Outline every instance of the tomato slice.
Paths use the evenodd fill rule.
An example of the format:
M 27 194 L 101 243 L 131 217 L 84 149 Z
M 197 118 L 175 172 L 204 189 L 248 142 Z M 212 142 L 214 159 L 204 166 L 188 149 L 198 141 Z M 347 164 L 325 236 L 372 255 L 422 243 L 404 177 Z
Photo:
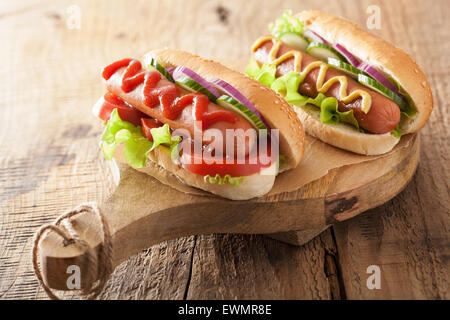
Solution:
M 145 118 L 149 116 L 132 107 L 127 104 L 119 97 L 109 92 L 104 95 L 104 101 L 98 112 L 98 117 L 104 121 L 108 121 L 113 110 L 117 109 L 120 118 L 124 121 L 129 122 L 136 126 L 141 125 L 141 118 Z
M 207 175 L 214 176 L 218 174 L 223 177 L 228 174 L 232 177 L 236 177 L 247 176 L 258 173 L 263 169 L 271 166 L 276 161 L 275 157 L 271 157 L 271 149 L 269 145 L 267 155 L 254 155 L 250 154 L 245 160 L 245 163 L 241 164 L 235 158 L 232 163 L 226 163 L 225 159 L 223 159 L 222 163 L 215 163 L 213 157 L 208 158 L 205 154 L 193 152 L 192 142 L 184 140 L 182 144 L 183 149 L 183 153 L 181 157 L 181 162 L 184 168 L 192 173 L 204 176 Z M 187 145 L 188 142 L 191 146 Z
M 157 120 L 152 118 L 142 118 L 141 120 L 142 128 L 142 132 L 143 134 L 148 140 L 153 141 L 153 138 L 151 133 L 151 129 L 161 127 L 163 124 Z

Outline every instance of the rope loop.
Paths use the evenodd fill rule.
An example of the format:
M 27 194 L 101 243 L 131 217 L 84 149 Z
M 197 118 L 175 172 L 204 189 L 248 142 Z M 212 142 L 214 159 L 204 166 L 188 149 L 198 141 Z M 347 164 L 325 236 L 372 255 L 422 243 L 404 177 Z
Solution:
M 46 232 L 52 231 L 58 234 L 63 240 L 63 246 L 74 245 L 78 246 L 87 256 L 88 262 L 87 276 L 85 280 L 90 286 L 81 291 L 80 298 L 87 299 L 95 299 L 102 291 L 113 269 L 111 236 L 108 224 L 97 203 L 87 202 L 81 204 L 75 208 L 66 212 L 57 218 L 53 224 L 48 224 L 44 225 L 36 232 L 33 243 L 32 256 L 33 267 L 40 284 L 51 299 L 59 300 L 61 298 L 54 293 L 44 282 L 38 261 L 40 241 Z M 79 234 L 75 230 L 70 218 L 84 212 L 92 212 L 98 217 L 101 223 L 103 235 L 103 243 L 99 248 L 97 255 L 94 249 L 84 240 L 80 238 Z

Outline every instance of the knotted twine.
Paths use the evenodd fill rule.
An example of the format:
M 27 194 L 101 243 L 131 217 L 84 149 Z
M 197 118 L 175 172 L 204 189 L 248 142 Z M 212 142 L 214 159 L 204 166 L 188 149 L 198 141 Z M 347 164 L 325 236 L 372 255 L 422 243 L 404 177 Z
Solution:
M 35 235 L 32 252 L 32 259 L 34 270 L 40 284 L 47 294 L 52 299 L 59 300 L 60 298 L 44 283 L 41 271 L 38 262 L 39 244 L 45 232 L 49 231 L 53 231 L 64 239 L 63 246 L 74 245 L 78 246 L 87 257 L 88 263 L 87 275 L 85 275 L 86 282 L 89 286 L 81 291 L 80 298 L 87 299 L 94 299 L 100 294 L 113 270 L 111 237 L 108 224 L 104 216 L 96 203 L 87 202 L 81 204 L 75 208 L 66 212 L 55 220 L 53 224 L 42 225 Z M 94 250 L 85 240 L 81 239 L 74 229 L 70 219 L 75 216 L 84 212 L 92 212 L 98 217 L 102 225 L 103 239 L 103 243 L 100 247 L 97 255 Z M 98 279 L 94 282 L 94 278 L 98 271 Z

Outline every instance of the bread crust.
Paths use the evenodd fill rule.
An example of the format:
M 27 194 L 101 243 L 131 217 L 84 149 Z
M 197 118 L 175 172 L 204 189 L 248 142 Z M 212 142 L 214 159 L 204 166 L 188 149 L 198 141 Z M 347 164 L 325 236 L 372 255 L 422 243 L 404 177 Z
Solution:
M 384 40 L 362 29 L 355 24 L 347 20 L 315 10 L 301 11 L 295 16 L 303 23 L 304 27 L 312 30 L 331 43 L 339 43 L 360 60 L 365 61 L 377 68 L 397 81 L 400 85 L 410 96 L 414 102 L 417 113 L 413 119 L 409 119 L 403 116 L 400 123 L 400 127 L 403 133 L 409 133 L 416 132 L 422 128 L 427 122 L 433 107 L 433 99 L 430 86 L 423 72 L 412 58 L 407 53 Z M 308 126 L 304 124 L 307 130 L 309 130 Z
M 299 164 L 303 155 L 305 146 L 305 139 L 303 127 L 301 121 L 297 118 L 294 109 L 279 94 L 255 80 L 251 79 L 240 73 L 232 70 L 215 61 L 205 59 L 195 55 L 182 51 L 170 49 L 159 49 L 147 53 L 144 58 L 144 65 L 149 65 L 149 61 L 151 57 L 156 58 L 158 62 L 170 67 L 184 66 L 193 70 L 208 81 L 217 78 L 224 80 L 240 91 L 258 110 L 265 118 L 269 125 L 273 128 L 279 129 L 280 147 L 280 153 L 286 157 L 286 162 L 287 168 L 294 168 Z

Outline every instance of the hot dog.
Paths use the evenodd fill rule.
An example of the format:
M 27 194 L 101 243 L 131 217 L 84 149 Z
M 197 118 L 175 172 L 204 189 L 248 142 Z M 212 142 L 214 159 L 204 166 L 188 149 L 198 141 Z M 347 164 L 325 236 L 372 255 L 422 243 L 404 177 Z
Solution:
M 350 93 L 358 89 L 365 90 L 371 95 L 372 101 L 372 106 L 367 114 L 361 111 L 361 99 L 357 99 L 349 103 L 345 103 L 340 100 L 339 89 L 340 85 L 336 83 L 329 90 L 324 93 L 327 96 L 335 97 L 338 101 L 339 105 L 339 110 L 344 112 L 350 110 L 354 110 L 354 115 L 360 126 L 364 129 L 372 133 L 381 134 L 388 133 L 394 130 L 400 121 L 400 107 L 394 102 L 381 94 L 363 86 L 356 81 L 335 69 L 329 69 L 326 74 L 325 81 L 337 76 L 346 76 L 348 83 L 348 92 Z M 307 74 L 304 80 L 299 86 L 299 92 L 310 97 L 316 97 L 318 93 L 317 91 L 316 84 L 319 72 L 318 67 Z M 266 41 L 255 51 L 254 56 L 258 62 L 265 63 L 270 63 L 269 53 L 273 46 L 272 41 Z M 277 76 L 282 76 L 294 70 L 294 59 L 293 57 L 286 60 L 277 66 Z M 304 70 L 306 66 L 315 61 L 320 60 L 306 53 L 302 53 L 303 56 L 301 70 Z M 279 48 L 277 58 L 288 52 L 295 49 L 283 43 Z
M 150 52 L 144 59 L 144 63 L 128 58 L 116 61 L 103 69 L 102 74 L 107 92 L 94 106 L 93 113 L 107 124 L 102 137 L 101 148 L 106 158 L 129 164 L 136 169 L 166 182 L 164 175 L 174 175 L 186 184 L 234 200 L 242 200 L 262 196 L 270 190 L 279 171 L 296 167 L 300 161 L 304 151 L 304 132 L 300 121 L 289 104 L 270 90 L 265 90 L 256 82 L 215 62 L 180 51 L 166 49 Z M 279 168 L 279 157 L 285 159 Z M 266 138 L 266 149 L 261 148 Z M 196 130 L 200 130 L 200 137 L 196 136 Z
M 337 17 L 317 11 L 311 10 L 302 12 L 294 16 L 288 11 L 270 26 L 272 35 L 260 37 L 252 47 L 252 60 L 247 70 L 247 75 L 256 79 L 280 93 L 292 104 L 299 117 L 303 122 L 306 132 L 315 137 L 334 146 L 361 154 L 372 155 L 388 152 L 397 144 L 401 135 L 418 131 L 426 124 L 432 110 L 433 101 L 430 87 L 423 73 L 409 55 L 392 45 L 361 29 L 352 23 Z

